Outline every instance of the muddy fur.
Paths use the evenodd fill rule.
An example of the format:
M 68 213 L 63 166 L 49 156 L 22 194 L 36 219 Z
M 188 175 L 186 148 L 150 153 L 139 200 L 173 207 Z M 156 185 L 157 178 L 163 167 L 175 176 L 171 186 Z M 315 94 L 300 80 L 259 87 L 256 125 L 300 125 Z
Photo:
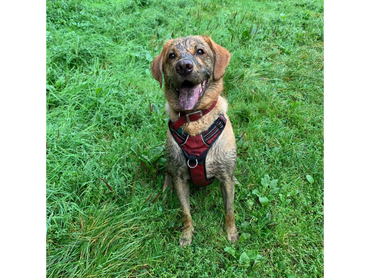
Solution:
M 225 116 L 227 121 L 224 131 L 209 150 L 206 161 L 207 177 L 216 177 L 221 183 L 223 201 L 225 209 L 228 240 L 235 243 L 239 237 L 235 226 L 234 207 L 234 174 L 236 166 L 236 147 L 234 133 L 229 119 L 227 115 L 227 101 L 220 95 L 223 89 L 223 77 L 230 58 L 230 53 L 207 36 L 191 36 L 184 38 L 179 38 L 167 41 L 161 52 L 154 60 L 151 67 L 152 76 L 159 82 L 161 87 L 164 77 L 164 90 L 167 101 L 166 110 L 172 122 L 176 121 L 179 117 L 180 108 L 179 99 L 184 82 L 196 85 L 206 81 L 205 90 L 191 110 L 184 110 L 188 113 L 209 108 L 217 98 L 217 104 L 210 112 L 197 121 L 186 123 L 182 126 L 184 133 L 194 136 L 206 131 L 221 114 Z M 191 244 L 192 238 L 193 226 L 191 218 L 189 192 L 189 186 L 190 178 L 185 158 L 179 146 L 167 129 L 166 155 L 167 159 L 165 186 L 173 182 L 179 199 L 184 218 L 184 228 L 180 240 L 181 245 Z M 178 70 L 179 61 L 188 61 L 192 64 L 190 73 L 184 74 Z

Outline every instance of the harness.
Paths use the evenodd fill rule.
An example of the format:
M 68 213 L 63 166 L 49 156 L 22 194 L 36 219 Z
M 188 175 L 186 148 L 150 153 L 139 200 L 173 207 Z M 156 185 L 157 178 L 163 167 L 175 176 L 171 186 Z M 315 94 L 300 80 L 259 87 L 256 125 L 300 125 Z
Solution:
M 168 124 L 169 130 L 175 140 L 181 149 L 187 161 L 187 165 L 192 183 L 198 186 L 206 186 L 210 184 L 214 181 L 214 176 L 208 179 L 206 173 L 206 159 L 209 149 L 221 134 L 225 127 L 226 123 L 226 119 L 224 115 L 220 115 L 207 131 L 204 132 L 195 136 L 186 135 L 182 131 L 182 127 L 176 128 L 178 122 L 182 119 L 180 114 L 180 119 L 173 124 L 170 119 Z M 215 105 L 217 101 L 206 111 L 202 109 L 203 115 L 207 114 Z M 191 114 L 200 113 L 201 115 L 198 119 L 202 117 L 202 113 L 201 110 Z M 192 120 L 187 120 L 187 122 L 194 121 Z

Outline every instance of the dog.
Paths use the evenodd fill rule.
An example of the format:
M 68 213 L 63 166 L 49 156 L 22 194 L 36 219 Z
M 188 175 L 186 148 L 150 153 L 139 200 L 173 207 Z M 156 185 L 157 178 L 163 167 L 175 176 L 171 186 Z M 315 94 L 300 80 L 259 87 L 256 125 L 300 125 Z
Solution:
M 234 184 L 236 180 L 234 176 L 237 160 L 235 139 L 231 123 L 227 115 L 227 101 L 220 95 L 223 89 L 223 77 L 230 58 L 230 53 L 206 35 L 183 37 L 169 40 L 165 43 L 161 52 L 153 61 L 151 65 L 152 76 L 159 82 L 161 89 L 164 76 L 164 88 L 166 100 L 166 110 L 169 116 L 169 126 L 166 137 L 166 172 L 164 189 L 173 182 L 179 200 L 183 215 L 184 227 L 180 236 L 180 245 L 189 245 L 192 241 L 193 226 L 190 209 L 189 182 L 202 186 L 209 185 L 216 177 L 220 182 L 226 217 L 227 239 L 234 244 L 240 238 L 235 224 L 234 207 Z

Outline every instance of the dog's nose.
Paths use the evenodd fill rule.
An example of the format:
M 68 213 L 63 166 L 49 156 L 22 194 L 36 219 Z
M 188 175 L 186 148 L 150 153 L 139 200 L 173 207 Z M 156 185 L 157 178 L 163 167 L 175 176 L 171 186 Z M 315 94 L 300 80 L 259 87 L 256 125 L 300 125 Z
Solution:
M 178 74 L 183 75 L 187 75 L 191 73 L 193 69 L 193 65 L 192 61 L 188 60 L 181 60 L 177 62 L 176 66 L 176 70 Z

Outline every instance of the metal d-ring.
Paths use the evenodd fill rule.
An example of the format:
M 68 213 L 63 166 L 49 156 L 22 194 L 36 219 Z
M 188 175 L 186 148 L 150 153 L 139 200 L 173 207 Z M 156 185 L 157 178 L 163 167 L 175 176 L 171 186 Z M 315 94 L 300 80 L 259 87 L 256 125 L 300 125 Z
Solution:
M 189 161 L 191 159 L 188 159 L 187 162 L 188 167 L 192 169 L 196 168 L 198 164 L 198 160 L 196 159 L 195 158 L 196 163 L 194 167 L 190 166 Z

